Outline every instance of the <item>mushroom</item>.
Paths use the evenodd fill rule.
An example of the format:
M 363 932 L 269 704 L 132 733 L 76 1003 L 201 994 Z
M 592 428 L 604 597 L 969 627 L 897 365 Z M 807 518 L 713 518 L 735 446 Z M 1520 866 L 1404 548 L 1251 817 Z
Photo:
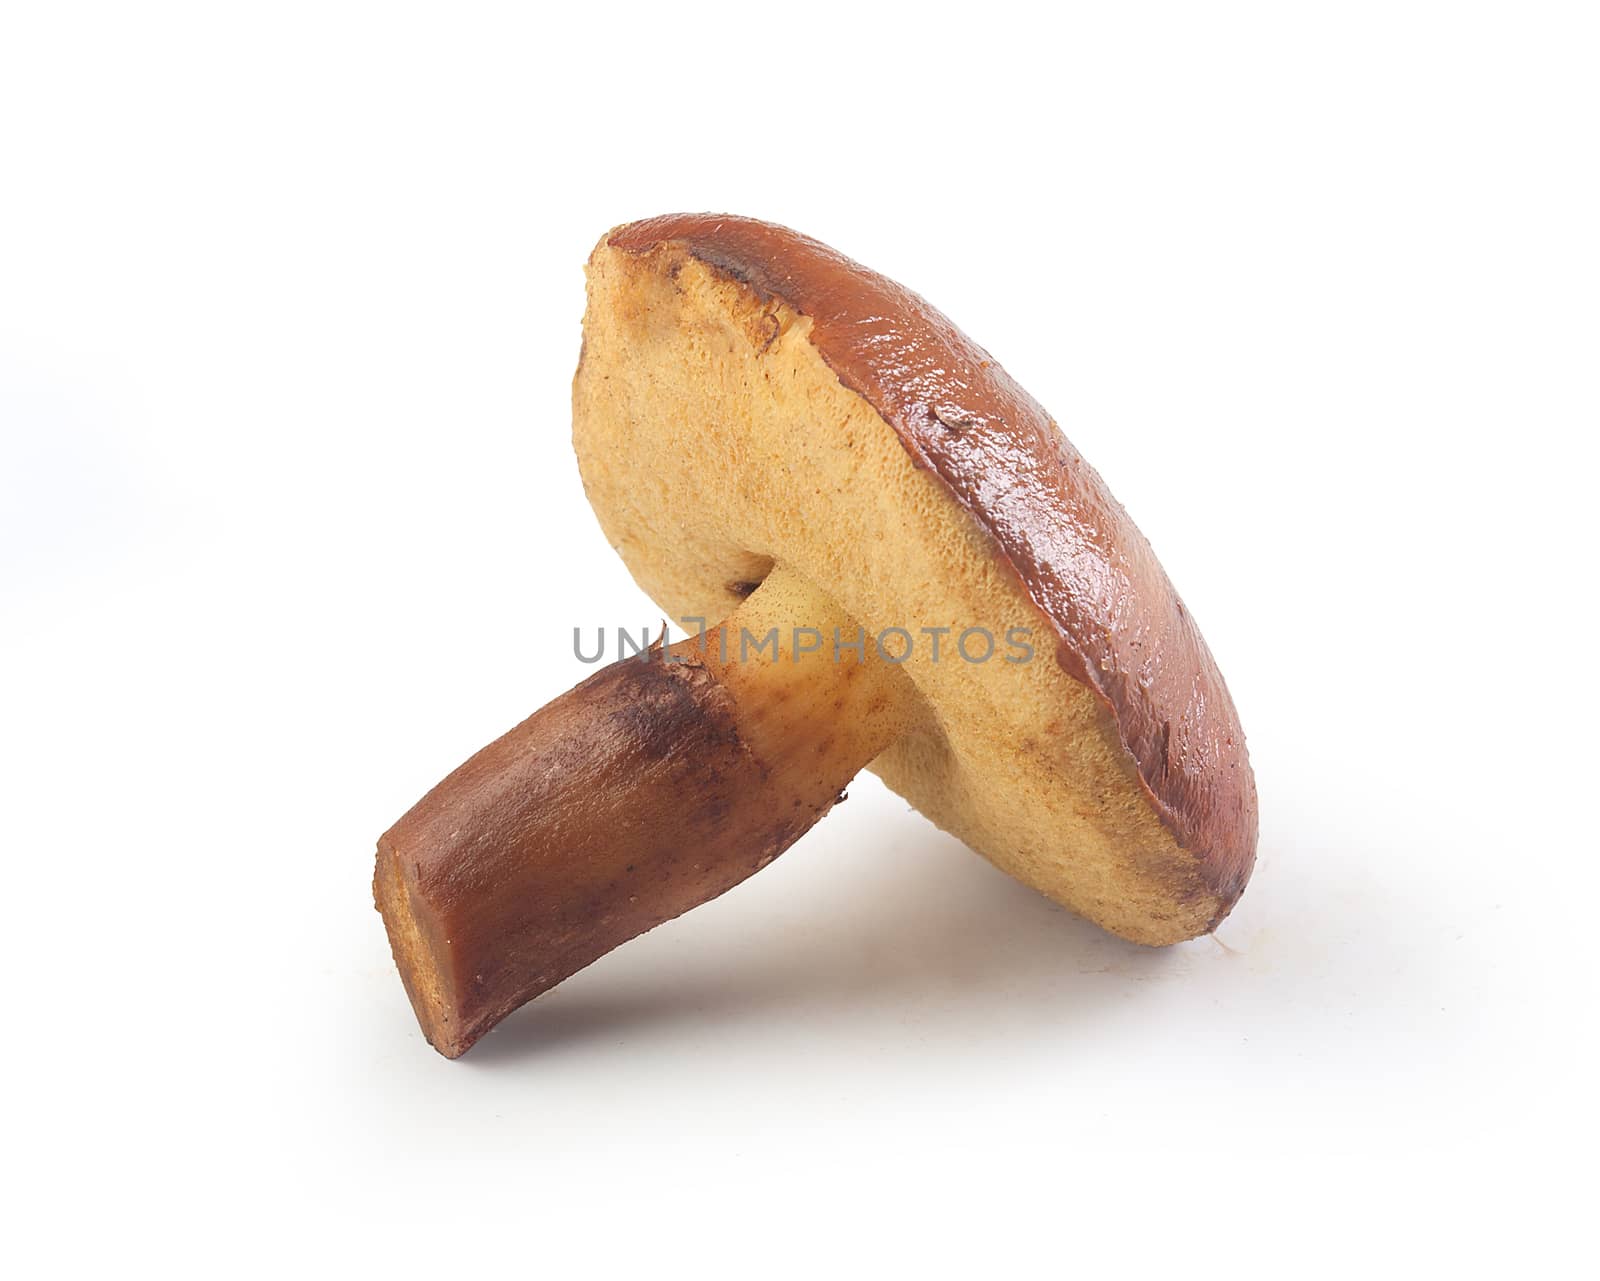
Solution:
M 1136 526 L 1049 416 L 988 355 L 920 297 L 809 238 L 775 225 L 730 216 L 674 215 L 625 225 L 604 236 L 590 257 L 582 350 L 573 388 L 573 440 L 586 493 L 605 533 L 644 591 L 697 634 L 605 667 L 460 766 L 379 840 L 374 894 L 426 1039 L 455 1058 L 506 1015 L 626 940 L 722 893 L 770 862 L 829 809 L 863 767 L 1004 871 L 1124 939 L 1163 946 L 1213 930 L 1239 897 L 1253 865 L 1257 827 L 1255 786 L 1234 705 L 1200 633 Z

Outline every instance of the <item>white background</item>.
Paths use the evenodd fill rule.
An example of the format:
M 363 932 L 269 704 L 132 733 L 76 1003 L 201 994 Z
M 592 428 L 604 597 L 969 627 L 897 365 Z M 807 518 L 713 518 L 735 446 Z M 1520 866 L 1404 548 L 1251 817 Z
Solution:
M 24 1276 L 84 1264 L 172 1273 L 470 1270 L 473 1275 L 1268 1274 L 1553 1268 L 1593 1205 L 1594 436 L 1600 424 L 1596 36 L 1591 5 L 829 6 L 12 5 L 0 18 L 0 791 L 4 792 L 6 1253 Z M 1217 935 L 1157 954 L 1110 939 L 1002 877 L 864 777 L 841 809 L 753 882 L 614 954 L 516 1015 L 461 1063 L 438 1058 L 418 1035 L 368 896 L 374 838 L 459 760 L 587 673 L 571 654 L 571 626 L 655 620 L 586 508 L 567 438 L 585 255 L 610 225 L 680 208 L 743 212 L 799 227 L 922 292 L 998 356 L 1058 417 L 1146 531 L 1209 637 L 1248 729 L 1264 817 L 1255 883 Z

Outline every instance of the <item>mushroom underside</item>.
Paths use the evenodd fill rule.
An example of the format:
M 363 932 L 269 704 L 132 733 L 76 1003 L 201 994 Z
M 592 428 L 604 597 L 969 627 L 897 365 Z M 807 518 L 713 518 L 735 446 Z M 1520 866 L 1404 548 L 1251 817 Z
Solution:
M 1208 931 L 1227 907 L 1157 813 L 1103 700 L 1054 661 L 1054 635 L 984 531 L 912 457 L 872 405 L 842 382 L 809 340 L 810 320 L 668 243 L 649 253 L 623 253 L 602 243 L 590 260 L 584 352 L 574 386 L 574 442 L 587 494 L 606 534 L 644 590 L 674 619 L 721 619 L 774 562 L 819 588 L 872 643 L 883 635 L 897 654 L 907 633 L 913 644 L 899 668 L 916 692 L 905 730 L 876 757 L 870 768 L 925 815 L 1013 876 L 1116 934 L 1146 944 L 1167 944 Z M 960 653 L 955 640 L 968 632 L 986 633 L 995 642 L 986 659 L 981 638 Z M 1025 662 L 1007 640 L 1026 635 L 1032 653 Z

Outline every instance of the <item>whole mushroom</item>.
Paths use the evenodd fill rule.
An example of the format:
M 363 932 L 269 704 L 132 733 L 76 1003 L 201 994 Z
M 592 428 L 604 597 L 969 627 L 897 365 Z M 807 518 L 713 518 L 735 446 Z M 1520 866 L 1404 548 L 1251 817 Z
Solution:
M 867 766 L 923 813 L 1017 878 L 1123 938 L 1161 946 L 1211 931 L 1237 901 L 1253 865 L 1257 827 L 1255 786 L 1234 705 L 1197 627 L 1131 519 L 1042 408 L 979 347 L 918 296 L 797 232 L 747 218 L 681 214 L 625 225 L 604 236 L 590 257 L 583 345 L 573 391 L 573 441 L 587 495 L 608 538 L 642 587 L 673 619 L 714 623 L 686 640 L 612 663 L 457 768 L 379 840 L 374 891 L 402 977 L 427 1040 L 456 1058 L 508 1013 L 632 937 L 728 890 L 779 855 L 834 804 L 851 778 Z

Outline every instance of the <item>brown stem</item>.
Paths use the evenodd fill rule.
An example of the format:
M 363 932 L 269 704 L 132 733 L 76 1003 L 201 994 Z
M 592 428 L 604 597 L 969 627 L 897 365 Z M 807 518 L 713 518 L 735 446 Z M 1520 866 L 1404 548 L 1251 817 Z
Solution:
M 459 767 L 379 839 L 374 893 L 405 985 L 427 1040 L 448 1057 L 457 1057 L 507 1014 L 627 940 L 722 893 L 770 862 L 830 808 L 848 781 L 901 733 L 913 702 L 908 680 L 866 645 L 849 650 L 858 627 L 805 581 L 779 568 L 720 628 L 641 658 L 620 660 L 561 696 Z

